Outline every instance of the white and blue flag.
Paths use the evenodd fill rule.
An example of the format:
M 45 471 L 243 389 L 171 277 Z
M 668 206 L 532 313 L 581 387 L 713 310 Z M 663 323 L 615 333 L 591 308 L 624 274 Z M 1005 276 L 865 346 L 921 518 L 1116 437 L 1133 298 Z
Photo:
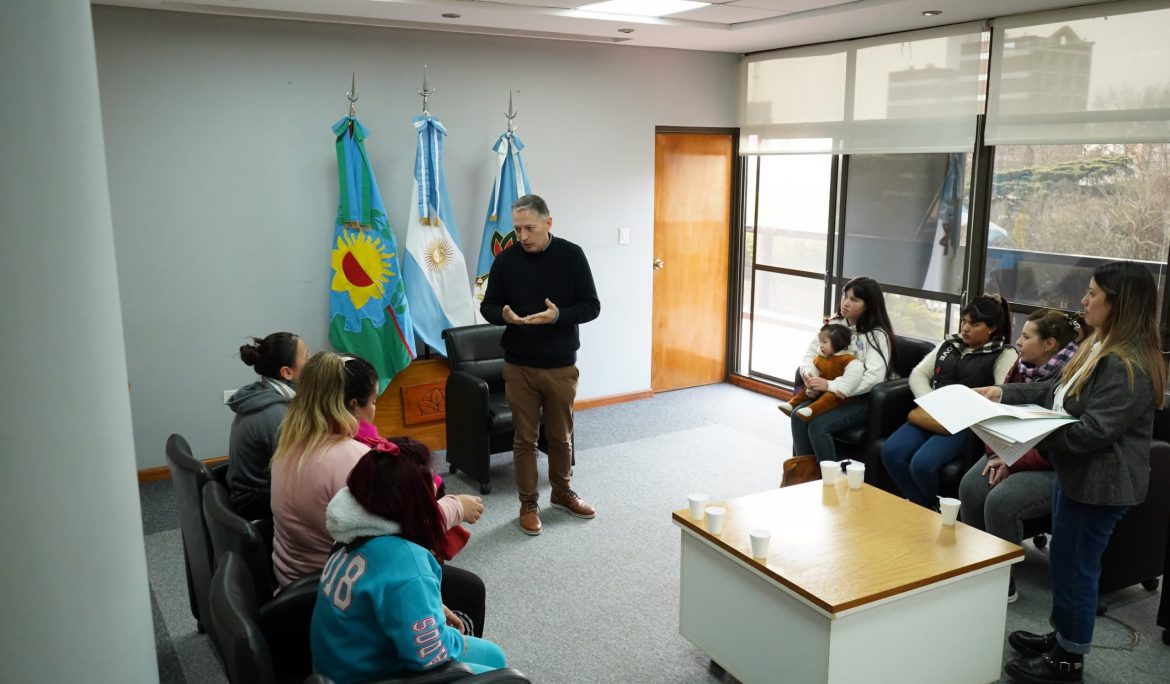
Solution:
M 491 267 L 496 256 L 502 251 L 514 245 L 516 241 L 511 215 L 512 204 L 520 197 L 530 193 L 530 185 L 520 153 L 524 145 L 514 133 L 510 131 L 501 135 L 493 148 L 497 155 L 497 172 L 488 205 L 483 237 L 476 270 L 475 289 L 476 318 L 478 322 L 486 323 L 478 311 L 478 305 L 482 300 L 486 291 Z
M 459 244 L 457 230 L 442 167 L 442 143 L 447 131 L 437 119 L 425 114 L 412 119 L 419 136 L 406 241 L 407 257 L 404 264 L 404 280 L 415 331 L 425 344 L 446 354 L 442 333 L 447 328 L 474 324 L 476 320 L 473 299 L 467 276 L 467 266 Z

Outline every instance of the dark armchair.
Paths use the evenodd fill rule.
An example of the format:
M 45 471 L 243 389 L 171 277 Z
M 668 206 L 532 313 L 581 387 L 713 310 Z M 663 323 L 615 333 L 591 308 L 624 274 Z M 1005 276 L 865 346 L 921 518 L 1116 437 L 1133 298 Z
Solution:
M 262 621 L 262 609 L 258 602 L 252 577 L 245 561 L 232 550 L 220 555 L 210 589 L 210 618 L 213 644 L 220 656 L 231 684 L 276 684 L 280 682 L 329 682 L 327 678 L 312 674 L 308 649 L 309 635 L 307 629 L 304 635 L 305 651 L 298 667 L 274 659 Z M 448 682 L 461 681 L 488 684 L 519 684 L 531 681 L 515 670 L 506 669 L 475 676 L 465 664 L 454 662 L 429 671 L 410 673 L 378 680 L 369 684 L 444 684 Z M 316 600 L 317 582 L 289 586 L 276 599 L 307 606 L 310 614 Z
M 213 479 L 223 483 L 226 478 L 226 463 L 211 469 L 193 456 L 188 441 L 178 434 L 172 434 L 166 442 L 166 460 L 171 476 L 176 505 L 178 512 L 191 610 L 199 632 L 205 631 L 208 606 L 208 590 L 214 568 L 210 541 L 202 510 L 202 491 L 205 484 Z
M 511 451 L 513 447 L 513 430 L 512 411 L 505 396 L 503 376 L 504 355 L 501 343 L 504 327 L 486 324 L 446 329 L 443 334 L 451 370 L 446 382 L 446 425 L 447 459 L 451 474 L 462 470 L 480 483 L 480 490 L 484 495 L 491 492 L 490 474 L 491 454 Z M 545 447 L 542 428 L 538 447 L 543 451 Z
M 303 591 L 303 584 L 315 588 L 320 580 L 317 576 L 308 576 L 297 580 L 275 595 L 276 583 L 273 573 L 270 549 L 261 532 L 254 523 L 241 517 L 233 511 L 227 489 L 220 482 L 211 481 L 204 486 L 203 508 L 216 564 L 227 552 L 235 553 L 245 567 L 259 605 L 259 623 L 268 645 L 277 676 L 297 676 L 311 670 L 309 635 L 314 599 L 313 593 Z

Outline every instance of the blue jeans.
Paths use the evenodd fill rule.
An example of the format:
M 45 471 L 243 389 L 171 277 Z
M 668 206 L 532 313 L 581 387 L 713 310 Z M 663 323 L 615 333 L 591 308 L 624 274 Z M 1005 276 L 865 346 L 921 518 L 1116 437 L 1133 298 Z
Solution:
M 910 501 L 933 510 L 938 510 L 939 472 L 948 464 L 962 456 L 970 430 L 964 430 L 954 435 L 938 435 L 918 428 L 907 422 L 892 434 L 882 446 L 881 457 L 886 470 L 898 488 Z
M 794 408 L 790 423 L 793 440 L 794 455 L 815 455 L 818 461 L 837 460 L 836 451 L 833 435 L 837 433 L 863 425 L 866 420 L 869 404 L 869 394 L 855 398 L 851 401 L 808 422 L 800 420 L 795 414 L 795 410 L 805 406 L 812 402 L 805 402 Z
M 472 636 L 466 636 L 466 647 L 460 661 L 468 666 L 477 674 L 506 667 L 505 655 L 499 646 L 490 641 Z
M 1077 654 L 1089 653 L 1095 623 L 1102 556 L 1116 524 L 1129 508 L 1126 506 L 1093 505 L 1075 501 L 1065 496 L 1058 479 L 1054 486 L 1052 512 L 1052 532 L 1049 556 L 1050 576 L 1053 595 L 1052 617 L 1058 643 L 1067 652 Z

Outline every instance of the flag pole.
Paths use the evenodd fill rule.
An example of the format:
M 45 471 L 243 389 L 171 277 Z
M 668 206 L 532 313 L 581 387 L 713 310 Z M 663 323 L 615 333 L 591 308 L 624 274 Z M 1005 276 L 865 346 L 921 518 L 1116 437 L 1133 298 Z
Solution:
M 351 72 L 351 88 L 346 94 L 347 98 L 349 101 L 349 116 L 356 116 L 356 102 L 358 101 L 359 97 L 356 91 L 356 72 Z
M 428 98 L 436 92 L 436 89 L 429 88 L 427 82 L 427 65 L 424 64 L 423 86 L 415 91 L 423 98 L 423 116 L 430 116 L 428 105 Z
M 505 114 L 507 121 L 507 131 L 509 134 L 514 133 L 515 129 L 513 120 L 517 117 L 518 112 L 514 110 L 513 103 L 513 91 L 509 90 L 509 101 L 508 110 Z

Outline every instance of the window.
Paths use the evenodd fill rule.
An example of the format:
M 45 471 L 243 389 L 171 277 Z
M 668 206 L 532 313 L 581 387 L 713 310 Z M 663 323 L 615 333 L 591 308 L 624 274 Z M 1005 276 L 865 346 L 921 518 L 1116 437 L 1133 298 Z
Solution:
M 740 346 L 736 368 L 738 372 L 788 382 L 812 335 L 818 330 L 825 313 L 825 271 L 830 243 L 829 232 L 833 160 L 831 155 L 791 155 L 787 156 L 754 156 L 747 159 L 745 200 L 744 265 L 740 327 Z
M 965 154 L 892 154 L 855 156 L 849 158 L 844 229 L 843 272 L 846 276 L 867 275 L 884 284 L 935 293 L 961 295 L 966 248 L 965 241 L 969 180 Z
M 1013 304 L 1078 310 L 1093 269 L 1108 261 L 1123 259 L 1146 263 L 1161 287 L 1170 245 L 1170 143 L 1138 144 L 1018 145 L 996 147 L 988 239 L 985 290 L 1003 293 Z

